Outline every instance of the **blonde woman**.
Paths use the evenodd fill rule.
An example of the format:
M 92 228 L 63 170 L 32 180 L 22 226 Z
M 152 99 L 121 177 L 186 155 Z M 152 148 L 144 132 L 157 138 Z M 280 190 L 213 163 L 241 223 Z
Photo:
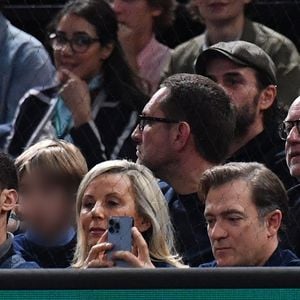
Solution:
M 114 267 L 116 260 L 121 260 L 133 267 L 143 267 L 147 268 L 162 267 L 178 267 L 182 266 L 174 247 L 173 232 L 165 200 L 154 177 L 148 169 L 140 165 L 124 160 L 113 160 L 104 162 L 95 166 L 84 178 L 79 187 L 77 198 L 77 212 L 78 238 L 73 267 L 81 268 L 102 267 Z M 111 216 L 133 216 L 135 226 L 132 230 L 133 252 L 117 251 L 110 261 L 105 254 L 114 247 L 107 242 L 107 235 L 108 221 Z

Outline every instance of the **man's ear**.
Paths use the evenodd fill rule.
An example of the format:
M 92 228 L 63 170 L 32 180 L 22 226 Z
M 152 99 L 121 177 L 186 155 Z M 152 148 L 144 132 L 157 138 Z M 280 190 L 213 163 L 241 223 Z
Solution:
M 266 216 L 266 219 L 268 231 L 268 237 L 272 237 L 275 235 L 277 235 L 281 225 L 282 219 L 282 215 L 281 211 L 277 209 L 273 211 Z
M 174 128 L 177 128 L 176 132 L 174 133 L 175 137 L 174 140 L 174 144 L 177 150 L 179 150 L 183 149 L 186 145 L 189 139 L 191 134 L 191 130 L 190 125 L 186 122 L 181 122 Z
M 5 189 L 1 192 L 0 199 L 1 207 L 1 211 L 8 212 L 15 208 L 15 207 L 17 203 L 18 195 L 16 190 L 12 189 Z
M 274 85 L 269 85 L 262 91 L 260 97 L 259 106 L 261 111 L 266 110 L 271 107 L 275 100 L 277 95 L 277 87 Z

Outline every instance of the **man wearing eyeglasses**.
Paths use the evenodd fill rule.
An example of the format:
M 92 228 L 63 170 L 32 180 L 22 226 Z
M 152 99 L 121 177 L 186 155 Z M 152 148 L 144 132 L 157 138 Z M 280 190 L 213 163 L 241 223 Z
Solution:
M 300 179 L 300 97 L 298 97 L 292 104 L 285 119 L 282 123 L 279 128 L 279 133 L 281 138 L 285 141 L 286 161 L 291 175 L 299 181 Z M 288 190 L 289 203 L 291 207 L 290 212 L 290 223 L 288 228 L 289 236 L 295 249 L 294 249 L 298 256 L 300 253 L 300 220 L 300 184 L 298 183 L 293 187 Z
M 223 162 L 227 156 L 230 144 L 233 138 L 235 125 L 235 114 L 229 98 L 222 88 L 206 77 L 189 74 L 178 74 L 170 77 L 163 82 L 161 87 L 153 96 L 144 108 L 132 137 L 136 144 L 138 162 L 150 168 L 156 176 L 167 183 L 160 183 L 168 204 L 172 220 L 176 233 L 179 249 L 185 262 L 191 266 L 197 266 L 201 263 L 210 261 L 212 257 L 211 248 L 207 234 L 205 221 L 203 216 L 204 206 L 200 204 L 197 194 L 200 177 L 204 171 Z

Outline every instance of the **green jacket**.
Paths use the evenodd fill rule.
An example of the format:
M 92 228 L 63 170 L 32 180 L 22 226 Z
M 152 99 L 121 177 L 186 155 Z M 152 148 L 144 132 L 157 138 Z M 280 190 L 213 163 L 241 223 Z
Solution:
M 278 98 L 281 104 L 289 105 L 300 93 L 300 57 L 298 51 L 293 43 L 289 39 L 275 31 L 261 24 L 246 19 L 245 25 L 241 40 L 247 41 L 256 44 L 268 53 L 277 67 L 278 93 Z M 176 47 L 173 51 L 170 63 L 164 74 L 164 78 L 173 74 L 180 73 L 194 73 L 194 64 L 196 59 L 201 52 L 205 43 L 205 36 L 202 34 Z

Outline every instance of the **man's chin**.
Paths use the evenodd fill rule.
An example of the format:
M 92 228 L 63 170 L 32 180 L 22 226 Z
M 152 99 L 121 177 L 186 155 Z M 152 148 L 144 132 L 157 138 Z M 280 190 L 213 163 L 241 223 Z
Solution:
M 290 168 L 290 172 L 291 176 L 295 177 L 300 183 L 300 167 L 298 166 L 296 167 L 292 167 Z

